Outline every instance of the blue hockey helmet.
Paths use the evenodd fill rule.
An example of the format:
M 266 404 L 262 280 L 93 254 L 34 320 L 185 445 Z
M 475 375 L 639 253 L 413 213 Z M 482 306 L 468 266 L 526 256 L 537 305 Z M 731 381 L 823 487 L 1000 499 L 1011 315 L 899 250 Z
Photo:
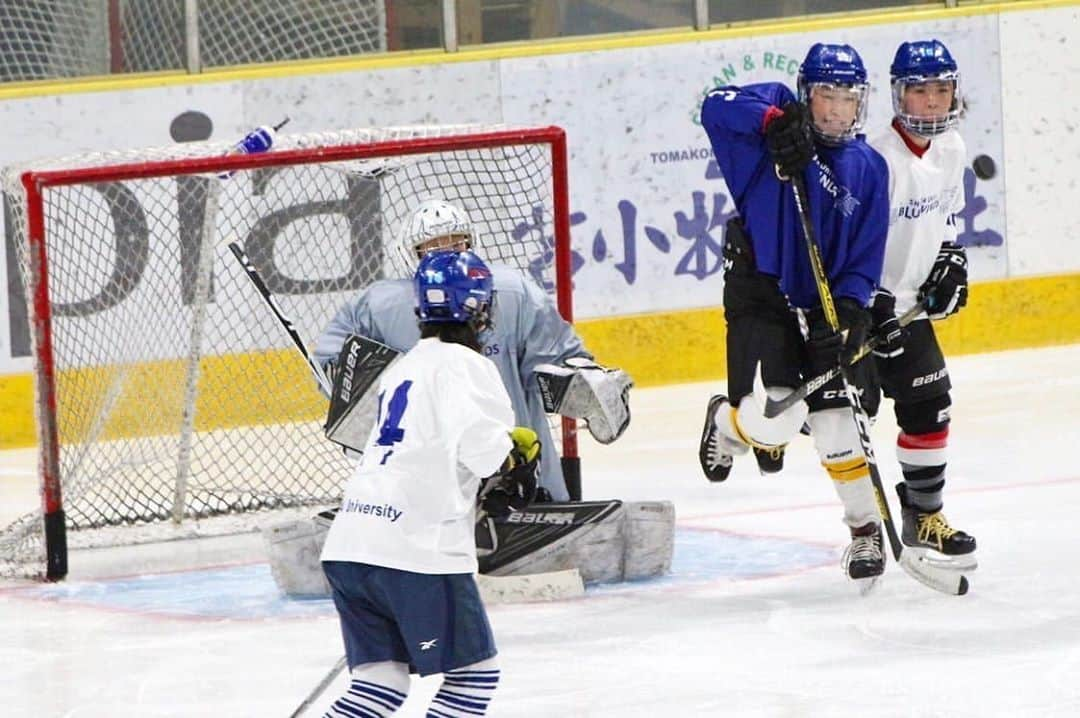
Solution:
M 934 137 L 957 125 L 963 112 L 963 103 L 960 88 L 960 76 L 956 62 L 945 45 L 936 39 L 901 43 L 897 50 L 890 71 L 894 114 L 903 127 L 916 134 L 925 137 Z M 933 116 L 915 115 L 905 111 L 905 95 L 909 88 L 929 83 L 949 83 L 952 87 L 952 95 L 948 108 Z
M 857 51 L 849 45 L 817 43 L 811 47 L 799 69 L 797 81 L 800 102 L 810 107 L 812 93 L 818 88 L 850 96 L 855 103 L 854 119 L 849 123 L 845 122 L 840 126 L 819 125 L 819 121 L 811 110 L 811 127 L 817 138 L 826 144 L 837 145 L 850 141 L 862 130 L 866 119 L 869 88 L 865 66 Z
M 491 317 L 495 294 L 491 270 L 476 254 L 466 251 L 437 251 L 429 253 L 420 259 L 414 278 L 417 306 L 417 314 L 421 322 L 440 323 L 458 322 L 467 323 L 478 332 L 491 327 Z

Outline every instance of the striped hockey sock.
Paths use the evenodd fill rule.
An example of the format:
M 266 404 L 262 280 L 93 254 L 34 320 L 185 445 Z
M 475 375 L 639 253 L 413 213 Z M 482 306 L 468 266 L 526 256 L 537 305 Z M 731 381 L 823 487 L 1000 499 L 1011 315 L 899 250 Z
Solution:
M 500 673 L 496 661 L 492 658 L 444 674 L 444 678 L 440 688 L 433 698 L 425 718 L 469 718 L 485 715 L 499 680 Z
M 383 662 L 359 666 L 353 669 L 351 683 L 345 694 L 337 699 L 325 714 L 323 718 L 385 718 L 392 715 L 403 703 L 406 697 L 409 683 L 408 669 L 405 663 Z
M 934 513 L 941 510 L 943 501 L 942 494 L 945 482 L 946 454 L 948 427 L 946 426 L 942 431 L 922 434 L 914 434 L 900 433 L 897 441 L 897 454 L 908 490 L 907 494 L 913 506 L 924 513 Z

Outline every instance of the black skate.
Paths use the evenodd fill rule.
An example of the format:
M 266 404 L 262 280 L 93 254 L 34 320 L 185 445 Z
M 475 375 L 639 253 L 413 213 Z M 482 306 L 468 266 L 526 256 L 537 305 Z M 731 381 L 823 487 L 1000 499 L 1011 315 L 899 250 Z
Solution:
M 719 429 L 714 419 L 717 407 L 727 399 L 725 395 L 719 394 L 712 396 L 708 403 L 707 411 L 699 447 L 699 460 L 706 478 L 712 482 L 721 482 L 727 479 L 732 467 L 734 453 L 744 453 L 746 448 L 725 436 Z
M 886 557 L 881 526 L 876 523 L 870 523 L 860 527 L 851 529 L 852 540 L 843 555 L 842 562 L 846 575 L 857 583 L 860 593 L 865 595 L 873 589 L 884 572 Z
M 752 447 L 758 467 L 762 475 L 779 473 L 783 468 L 786 445 L 765 449 Z
M 957 568 L 959 570 L 972 570 L 978 567 L 974 554 L 976 547 L 976 541 L 974 537 L 962 531 L 952 528 L 941 511 L 931 512 L 924 512 L 910 503 L 905 483 L 900 483 L 896 487 L 901 503 L 903 524 L 901 535 L 902 542 L 911 549 L 927 553 L 926 559 L 936 564 Z

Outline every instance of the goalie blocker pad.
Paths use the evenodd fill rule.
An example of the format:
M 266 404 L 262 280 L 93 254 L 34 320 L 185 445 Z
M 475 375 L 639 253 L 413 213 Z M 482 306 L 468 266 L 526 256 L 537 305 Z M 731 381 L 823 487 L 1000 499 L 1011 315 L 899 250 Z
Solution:
M 363 450 L 374 420 L 375 410 L 374 397 L 368 397 L 368 391 L 376 382 L 381 373 L 399 356 L 400 352 L 370 338 L 352 335 L 345 341 L 335 366 L 332 394 L 324 431 L 327 438 L 349 449 L 359 452 Z
M 491 576 L 527 576 L 559 573 L 576 570 L 585 583 L 614 582 L 664 575 L 671 570 L 675 514 L 672 502 L 627 502 L 608 500 L 604 501 L 541 503 L 496 519 L 487 517 L 477 523 L 476 530 L 480 573 Z M 261 528 L 273 575 L 278 588 L 291 598 L 329 597 L 330 591 L 318 559 L 335 511 L 325 511 L 312 518 L 279 523 Z
M 630 422 L 629 389 L 634 385 L 628 374 L 620 369 L 606 368 L 584 357 L 573 357 L 565 361 L 564 365 L 543 364 L 536 366 L 535 373 L 545 412 L 585 420 L 590 433 L 599 443 L 610 444 L 624 432 Z

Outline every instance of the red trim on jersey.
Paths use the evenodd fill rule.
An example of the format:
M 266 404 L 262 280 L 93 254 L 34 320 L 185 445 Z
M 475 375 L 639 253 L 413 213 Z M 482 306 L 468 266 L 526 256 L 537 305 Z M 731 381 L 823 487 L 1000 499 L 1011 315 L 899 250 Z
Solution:
M 941 449 L 946 447 L 948 434 L 948 426 L 940 432 L 913 435 L 902 432 L 899 435 L 897 441 L 898 446 L 905 449 Z
M 761 129 L 763 133 L 771 122 L 784 115 L 784 111 L 774 105 L 771 105 L 766 111 L 763 117 Z
M 909 132 L 900 124 L 898 119 L 894 117 L 892 121 L 892 126 L 898 133 L 905 144 L 911 152 L 921 159 L 931 146 L 929 142 L 925 147 L 921 147 L 913 141 Z

